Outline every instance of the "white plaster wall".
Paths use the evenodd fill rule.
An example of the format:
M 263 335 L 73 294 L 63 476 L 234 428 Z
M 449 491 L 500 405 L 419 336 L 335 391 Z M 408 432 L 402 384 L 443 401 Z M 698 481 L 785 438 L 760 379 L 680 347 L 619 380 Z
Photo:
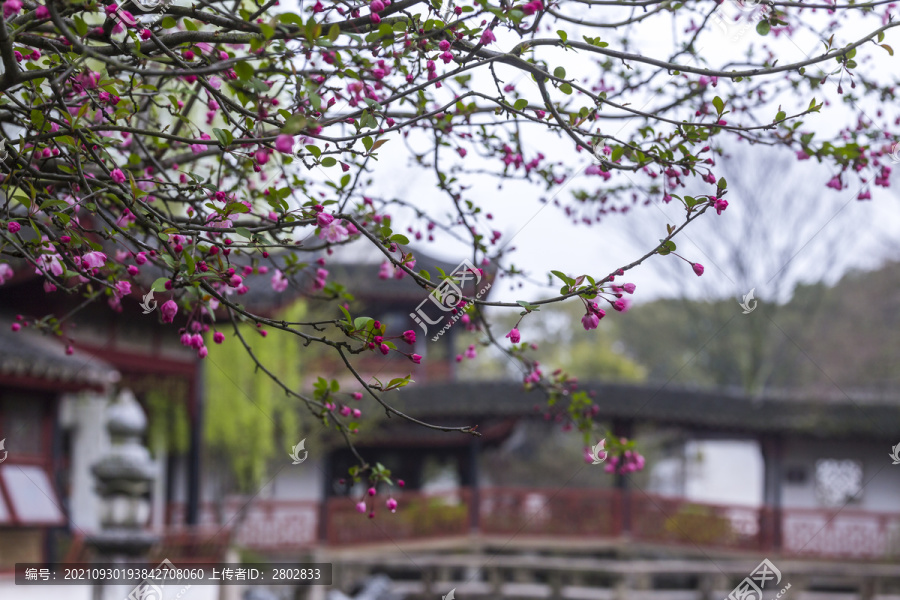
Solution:
M 686 453 L 688 461 L 685 470 L 685 497 L 691 500 L 708 503 L 759 507 L 763 502 L 763 461 L 758 445 L 752 441 L 726 441 L 712 440 L 687 442 Z
M 307 447 L 311 457 L 297 465 L 293 465 L 289 456 L 285 456 L 286 465 L 264 491 L 263 497 L 282 500 L 320 501 L 324 496 L 324 476 L 321 459 L 312 459 L 312 449 Z

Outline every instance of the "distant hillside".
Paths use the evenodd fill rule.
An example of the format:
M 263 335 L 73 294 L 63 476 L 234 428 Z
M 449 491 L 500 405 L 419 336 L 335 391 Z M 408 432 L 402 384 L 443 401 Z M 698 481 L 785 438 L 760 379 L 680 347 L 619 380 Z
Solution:
M 900 262 L 893 262 L 876 271 L 847 273 L 833 288 L 821 284 L 797 286 L 789 303 L 778 306 L 758 297 L 757 309 L 745 316 L 736 301 L 701 302 L 676 299 L 664 299 L 635 307 L 617 323 L 619 337 L 629 356 L 647 369 L 650 381 L 742 386 L 749 391 L 769 387 L 801 387 L 813 389 L 858 388 L 876 388 L 900 385 L 900 335 L 898 331 L 900 308 Z

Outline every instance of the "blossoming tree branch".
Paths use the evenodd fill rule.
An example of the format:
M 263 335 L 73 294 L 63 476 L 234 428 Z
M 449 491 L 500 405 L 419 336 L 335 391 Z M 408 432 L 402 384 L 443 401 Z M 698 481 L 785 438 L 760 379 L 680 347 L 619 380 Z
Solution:
M 159 318 L 203 359 L 209 342 L 241 344 L 263 375 L 279 380 L 256 356 L 237 323 L 255 323 L 259 336 L 277 328 L 331 351 L 359 384 L 349 391 L 331 382 L 310 394 L 281 386 L 351 444 L 360 412 L 343 403 L 350 396 L 425 427 L 479 435 L 472 425 L 450 428 L 425 423 L 392 407 L 390 390 L 413 383 L 409 377 L 384 384 L 365 380 L 354 365 L 359 356 L 399 353 L 415 364 L 415 330 L 397 331 L 342 306 L 354 282 L 331 280 L 326 257 L 335 246 L 365 245 L 382 259 L 374 267 L 382 278 L 411 277 L 427 294 L 443 283 L 440 275 L 415 269 L 415 250 L 441 234 L 467 243 L 470 264 L 513 278 L 523 274 L 511 264 L 492 213 L 472 197 L 473 181 L 489 178 L 525 183 L 579 224 L 590 226 L 614 212 L 641 219 L 640 206 L 658 201 L 681 206 L 681 216 L 629 264 L 598 273 L 571 273 L 559 257 L 560 292 L 540 299 L 462 297 L 466 326 L 522 364 L 525 386 L 542 389 L 552 403 L 564 403 L 571 422 L 590 441 L 596 405 L 562 370 L 546 375 L 529 355 L 528 322 L 542 305 L 565 301 L 583 303 L 582 327 L 596 330 L 607 311 L 627 309 L 628 272 L 650 259 L 688 262 L 698 277 L 705 267 L 676 245 L 676 236 L 697 219 L 727 219 L 727 182 L 715 173 L 726 143 L 748 143 L 759 152 L 787 151 L 798 160 L 818 160 L 832 173 L 818 184 L 868 199 L 874 186 L 889 187 L 889 156 L 898 138 L 894 68 L 877 68 L 894 55 L 886 39 L 895 26 L 896 5 L 885 1 L 855 2 L 606 0 L 533 1 L 317 0 L 298 3 L 202 0 L 191 3 L 5 0 L 0 21 L 0 118 L 3 136 L 0 214 L 0 285 L 22 268 L 41 275 L 46 294 L 74 294 L 121 311 L 121 298 L 145 292 L 141 272 L 164 273 L 151 287 L 160 294 Z M 272 290 L 310 289 L 334 302 L 334 319 L 291 323 L 256 314 L 241 303 L 250 274 L 264 274 Z M 372 178 L 401 167 L 419 169 L 434 181 L 429 201 L 380 193 Z M 628 472 L 644 466 L 631 441 L 611 439 L 609 471 Z M 30 325 L 68 339 L 66 326 L 80 314 L 21 316 L 12 329 Z M 484 315 L 488 306 L 521 313 L 513 331 L 496 332 Z M 361 461 L 350 475 L 388 481 L 390 473 Z M 775 50 L 798 38 L 819 44 L 809 52 Z M 529 149 L 551 137 L 563 155 L 549 156 Z M 834 130 L 823 134 L 816 124 L 827 121 Z

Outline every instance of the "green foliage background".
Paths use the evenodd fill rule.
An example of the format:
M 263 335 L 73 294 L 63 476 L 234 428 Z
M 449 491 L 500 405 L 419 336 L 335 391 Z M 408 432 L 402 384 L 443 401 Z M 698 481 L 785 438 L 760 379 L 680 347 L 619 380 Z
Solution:
M 307 435 L 301 428 L 300 414 L 307 409 L 300 400 L 286 395 L 283 389 L 262 371 L 258 371 L 234 331 L 219 327 L 227 338 L 220 346 L 208 340 L 209 354 L 204 361 L 205 398 L 205 442 L 208 449 L 219 452 L 229 463 L 239 487 L 246 490 L 260 483 L 266 475 L 267 461 L 290 451 L 291 447 Z M 292 390 L 299 390 L 303 382 L 301 361 L 302 341 L 298 336 L 278 330 L 270 330 L 264 339 L 254 326 L 241 324 L 240 331 L 258 360 Z M 287 321 L 302 321 L 307 312 L 304 302 L 296 302 L 279 315 Z M 311 418 L 305 428 L 311 431 L 316 427 Z

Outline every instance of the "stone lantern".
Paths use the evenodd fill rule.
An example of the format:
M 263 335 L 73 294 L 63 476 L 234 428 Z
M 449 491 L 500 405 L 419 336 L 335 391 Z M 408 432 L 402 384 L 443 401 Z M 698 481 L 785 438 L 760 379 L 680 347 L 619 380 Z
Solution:
M 157 537 L 146 529 L 151 510 L 150 492 L 157 474 L 156 466 L 142 440 L 147 424 L 147 419 L 141 407 L 130 390 L 123 390 L 107 410 L 107 428 L 110 435 L 111 447 L 108 453 L 92 466 L 92 471 L 97 480 L 97 491 L 101 498 L 100 515 L 101 531 L 88 541 L 108 560 L 141 556 L 157 541 Z

